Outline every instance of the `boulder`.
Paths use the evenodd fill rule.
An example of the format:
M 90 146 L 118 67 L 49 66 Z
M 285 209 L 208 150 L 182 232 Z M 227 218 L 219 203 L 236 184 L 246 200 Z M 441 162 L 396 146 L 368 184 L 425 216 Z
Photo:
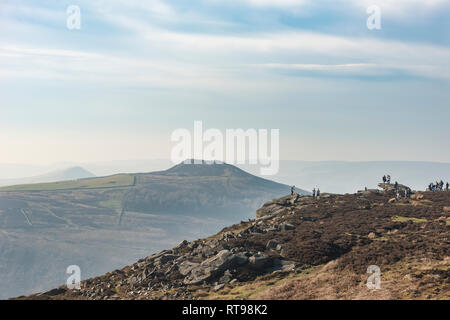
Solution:
M 155 259 L 155 265 L 158 267 L 160 267 L 171 261 L 172 261 L 178 258 L 179 256 L 171 254 L 165 254 Z
M 175 248 L 176 249 L 181 249 L 187 246 L 189 243 L 187 240 L 184 240 L 178 244 Z
M 289 201 L 290 204 L 293 205 L 299 200 L 300 196 L 298 193 L 294 193 L 291 197 L 291 199 Z
M 423 197 L 423 194 L 415 193 L 417 194 L 413 194 L 409 197 L 413 200 L 419 200 L 423 199 L 424 195 Z
M 216 255 L 203 261 L 201 264 L 193 268 L 189 274 L 185 277 L 184 282 L 186 284 L 198 284 L 211 279 L 219 275 L 229 268 L 233 268 L 247 263 L 249 258 L 243 253 L 233 254 L 228 250 L 222 250 Z
M 193 269 L 199 266 L 199 263 L 195 263 L 188 261 L 184 261 L 178 265 L 178 271 L 184 276 L 185 276 L 190 273 Z
M 276 240 L 272 239 L 273 240 L 269 240 L 266 246 L 267 249 L 275 249 L 277 247 L 278 243 Z
M 228 270 L 227 269 L 224 273 L 224 275 L 219 279 L 219 283 L 229 283 L 232 279 L 232 275 L 230 271 Z
M 386 192 L 395 192 L 395 184 L 391 183 L 392 184 L 383 183 L 379 183 L 378 186 L 384 190 Z M 410 194 L 412 191 L 409 187 L 401 184 L 398 184 L 398 191 L 402 193 L 404 193 L 405 189 L 406 191 L 407 189 Z
M 214 287 L 214 291 L 216 292 L 224 288 L 225 284 L 219 284 Z
M 267 256 L 263 254 L 255 254 L 249 258 L 249 263 L 251 268 L 256 269 L 258 270 L 263 269 L 271 265 L 271 259 Z
M 281 226 L 281 228 L 283 231 L 294 230 L 295 228 L 296 227 L 291 224 L 285 223 Z

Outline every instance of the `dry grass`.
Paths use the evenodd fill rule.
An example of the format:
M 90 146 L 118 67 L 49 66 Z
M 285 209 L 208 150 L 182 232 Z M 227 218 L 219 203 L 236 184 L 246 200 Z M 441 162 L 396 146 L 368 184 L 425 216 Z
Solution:
M 290 280 L 282 284 L 261 292 L 252 297 L 256 299 L 292 299 L 296 300 L 313 299 L 353 299 L 360 300 L 409 299 L 450 299 L 450 287 L 448 279 L 450 263 L 450 256 L 442 260 L 437 260 L 425 258 L 406 258 L 382 271 L 381 279 L 381 288 L 377 290 L 371 290 L 367 288 L 366 283 L 369 274 L 361 274 L 337 268 L 338 261 L 332 261 L 316 272 L 305 278 Z

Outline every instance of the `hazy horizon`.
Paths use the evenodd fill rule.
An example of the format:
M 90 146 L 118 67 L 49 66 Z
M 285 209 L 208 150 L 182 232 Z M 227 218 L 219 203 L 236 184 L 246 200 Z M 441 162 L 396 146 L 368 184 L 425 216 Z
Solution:
M 295 185 L 300 189 L 309 190 L 320 187 L 323 192 L 341 193 L 353 193 L 366 187 L 371 188 L 376 188 L 383 175 L 390 174 L 393 180 L 407 185 L 416 190 L 424 190 L 431 181 L 450 181 L 450 163 L 440 162 L 406 161 L 312 161 L 280 160 L 280 171 L 274 175 L 268 176 L 260 175 L 260 165 L 240 164 L 233 164 L 251 174 L 280 183 L 291 185 Z M 121 173 L 131 174 L 136 173 L 147 173 L 166 170 L 176 165 L 170 159 L 164 159 L 150 160 L 131 160 L 82 163 L 67 163 L 44 166 L 12 165 L 0 164 L 0 186 L 7 186 L 59 181 L 68 179 L 62 179 L 60 172 L 73 167 L 80 167 L 98 177 L 108 176 Z M 80 178 L 83 178 L 86 172 L 82 172 Z

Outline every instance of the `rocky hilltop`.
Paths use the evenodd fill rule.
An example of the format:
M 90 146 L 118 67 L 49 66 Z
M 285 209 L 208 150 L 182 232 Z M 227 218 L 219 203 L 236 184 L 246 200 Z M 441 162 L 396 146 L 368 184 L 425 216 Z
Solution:
M 224 229 L 214 236 L 190 242 L 184 241 L 171 250 L 166 250 L 138 261 L 134 264 L 82 282 L 80 290 L 69 290 L 64 286 L 45 292 L 18 299 L 450 299 L 450 230 L 450 192 L 433 192 L 413 193 L 410 198 L 396 199 L 394 192 L 390 187 L 384 186 L 383 190 L 365 190 L 352 195 L 323 194 L 317 198 L 305 195 L 294 194 L 270 201 L 256 212 L 256 219 L 242 222 Z M 369 275 L 366 269 L 371 265 L 379 266 L 381 273 L 381 289 L 369 290 L 365 284 Z

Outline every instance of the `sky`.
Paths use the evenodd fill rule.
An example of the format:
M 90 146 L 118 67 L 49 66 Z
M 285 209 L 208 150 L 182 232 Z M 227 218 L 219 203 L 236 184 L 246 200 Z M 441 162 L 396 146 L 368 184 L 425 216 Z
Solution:
M 195 119 L 202 121 L 205 128 L 280 129 L 280 158 L 288 160 L 345 160 L 350 161 L 405 160 L 450 162 L 450 1 L 440 0 L 322 0 L 167 0 L 76 0 L 40 1 L 0 0 L 0 163 L 23 163 L 46 164 L 64 161 L 79 162 L 137 159 L 167 159 L 174 144 L 170 141 L 171 133 L 180 127 L 192 130 Z M 372 5 L 380 7 L 381 29 L 369 30 L 367 8 Z M 67 28 L 68 8 L 71 4 L 80 7 L 80 29 Z

